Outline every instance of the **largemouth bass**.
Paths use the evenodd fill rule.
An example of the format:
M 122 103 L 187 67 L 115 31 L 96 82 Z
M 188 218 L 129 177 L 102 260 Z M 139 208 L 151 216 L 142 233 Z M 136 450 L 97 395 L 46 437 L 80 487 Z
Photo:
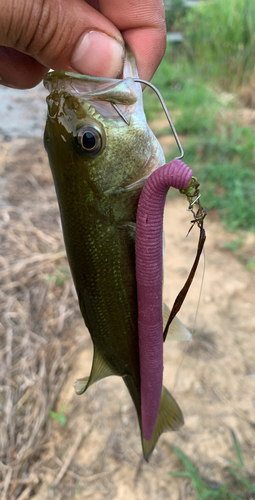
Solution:
M 94 356 L 90 376 L 77 381 L 75 386 L 77 394 L 81 394 L 93 383 L 112 374 L 123 378 L 136 408 L 141 434 L 144 457 L 147 461 L 161 433 L 168 430 L 176 430 L 183 425 L 183 416 L 178 404 L 163 386 L 151 437 L 144 438 L 141 413 L 141 385 L 139 356 L 137 290 L 135 267 L 135 227 L 138 201 L 144 184 L 149 175 L 163 165 L 165 160 L 161 147 L 147 124 L 143 108 L 141 86 L 132 79 L 136 76 L 135 64 L 127 60 L 122 80 L 97 78 L 61 71 L 49 72 L 44 81 L 45 87 L 51 92 L 47 98 L 48 112 L 44 139 L 54 180 L 60 211 L 66 250 L 83 317 L 94 343 Z M 183 331 L 186 339 L 186 331 L 184 326 Z

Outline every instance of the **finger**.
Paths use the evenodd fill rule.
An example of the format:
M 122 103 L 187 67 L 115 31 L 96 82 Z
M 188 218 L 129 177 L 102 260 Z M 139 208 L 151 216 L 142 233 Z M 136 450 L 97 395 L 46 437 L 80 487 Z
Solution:
M 122 35 L 124 40 L 128 43 L 135 57 L 139 75 L 142 79 L 150 80 L 156 69 L 161 61 L 165 51 L 166 41 L 165 14 L 162 0 L 142 0 L 138 1 L 124 0 L 121 1 L 117 0 L 100 0 L 100 11 L 106 17 L 118 28 Z
M 122 37 L 118 29 L 100 13 L 90 5 L 81 0 L 61 0 L 57 2 L 50 0 L 14 0 L 12 10 L 9 6 L 7 1 L 3 3 L 0 20 L 0 45 L 12 48 L 33 58 L 44 67 L 55 69 L 63 69 L 96 76 L 115 77 L 121 73 L 124 55 L 124 46 Z M 10 64 L 7 64 L 7 70 L 2 64 L 0 72 L 2 79 L 7 84 L 11 84 L 12 79 L 16 80 L 15 76 L 16 72 L 15 67 L 12 74 Z M 27 74 L 30 63 L 23 58 L 23 62 Z M 23 76 L 23 83 L 31 81 L 29 77 Z M 38 75 L 43 69 L 36 65 Z
M 38 62 L 33 58 L 29 56 L 10 48 L 4 47 L 0 47 L 0 84 L 14 88 L 18 88 L 22 89 L 31 88 L 38 84 L 42 79 L 49 69 Z

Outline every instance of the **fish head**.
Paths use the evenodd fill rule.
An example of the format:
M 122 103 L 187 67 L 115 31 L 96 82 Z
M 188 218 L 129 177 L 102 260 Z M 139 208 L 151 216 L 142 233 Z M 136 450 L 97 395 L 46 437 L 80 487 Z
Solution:
M 143 184 L 153 170 L 164 164 L 164 156 L 160 145 L 148 126 L 143 109 L 141 85 L 133 80 L 136 75 L 134 60 L 128 57 L 125 65 L 122 79 L 113 79 L 92 77 L 64 71 L 55 71 L 47 74 L 43 83 L 50 93 L 47 98 L 48 110 L 44 141 L 49 157 L 54 178 L 59 183 L 63 182 L 77 185 L 78 177 L 83 187 L 96 195 L 104 193 L 119 193 L 124 190 Z

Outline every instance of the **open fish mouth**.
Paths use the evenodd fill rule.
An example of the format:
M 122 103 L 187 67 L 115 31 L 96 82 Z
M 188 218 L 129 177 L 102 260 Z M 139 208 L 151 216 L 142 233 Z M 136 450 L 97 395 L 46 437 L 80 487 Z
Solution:
M 54 90 L 62 91 L 79 96 L 87 100 L 91 97 L 94 100 L 111 101 L 113 91 L 116 103 L 125 104 L 130 104 L 132 99 L 134 103 L 138 99 L 133 95 L 131 82 L 129 81 L 139 76 L 138 75 L 134 59 L 131 52 L 127 46 L 123 69 L 123 74 L 121 79 L 106 78 L 90 76 L 62 70 L 51 71 L 44 77 L 44 86 L 50 93 Z M 140 89 L 140 84 L 135 87 Z M 118 92 L 115 90 L 118 86 Z
M 133 58 L 127 54 L 124 65 L 123 74 L 123 78 L 119 79 L 105 78 L 82 75 L 72 72 L 61 70 L 49 72 L 45 77 L 44 82 L 44 86 L 51 94 L 55 92 L 60 95 L 61 94 L 72 96 L 84 102 L 93 106 L 99 114 L 106 118 L 120 118 L 126 125 L 130 125 L 131 119 L 135 114 L 135 110 L 139 110 L 140 120 L 143 114 L 142 94 L 141 85 L 133 80 L 137 75 L 136 69 Z
M 93 100 L 112 102 L 129 105 L 135 103 L 137 100 L 137 96 L 134 90 L 134 82 L 132 77 L 128 77 L 124 79 L 109 79 L 97 77 L 92 77 L 84 75 L 79 75 L 74 73 L 61 70 L 59 71 L 54 71 L 47 74 L 44 80 L 44 87 L 50 92 L 55 90 L 59 91 L 63 91 L 67 93 L 81 98 L 87 101 Z

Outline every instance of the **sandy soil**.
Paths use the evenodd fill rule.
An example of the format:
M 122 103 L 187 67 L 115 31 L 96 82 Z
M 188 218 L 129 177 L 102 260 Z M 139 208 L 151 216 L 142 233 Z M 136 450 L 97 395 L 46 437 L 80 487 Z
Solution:
M 166 342 L 164 353 L 164 373 L 165 385 L 173 392 L 185 415 L 185 425 L 179 432 L 163 434 L 148 464 L 142 460 L 140 438 L 134 409 L 128 393 L 122 380 L 112 377 L 96 384 L 84 395 L 76 397 L 73 386 L 76 379 L 88 375 L 91 367 L 92 347 L 89 335 L 81 319 L 74 314 L 70 331 L 77 343 L 86 339 L 74 360 L 54 409 L 56 413 L 65 415 L 67 420 L 65 426 L 49 417 L 45 429 L 47 436 L 43 451 L 36 459 L 41 466 L 35 470 L 39 480 L 34 493 L 21 498 L 30 498 L 34 500 L 83 498 L 130 500 L 196 499 L 188 480 L 169 477 L 168 472 L 182 469 L 171 447 L 171 442 L 180 447 L 198 467 L 202 475 L 211 480 L 224 481 L 226 459 L 234 459 L 233 443 L 228 429 L 233 429 L 238 437 L 247 467 L 251 470 L 255 470 L 254 430 L 255 426 L 255 356 L 254 343 L 255 321 L 255 269 L 247 270 L 240 259 L 254 256 L 254 235 L 247 235 L 238 254 L 224 248 L 224 244 L 235 239 L 235 235 L 229 233 L 223 228 L 218 216 L 213 213 L 206 218 L 205 225 L 207 236 L 205 248 L 205 266 L 202 258 L 194 282 L 178 317 L 193 331 L 194 340 L 188 343 Z M 171 307 L 188 274 L 196 252 L 198 232 L 196 227 L 186 239 L 190 219 L 185 198 L 179 196 L 168 201 L 165 210 L 166 253 L 165 258 L 165 302 Z M 28 140 L 14 156 L 18 160 L 11 166 L 19 179 L 24 161 L 32 170 L 31 184 L 38 182 L 41 188 L 50 191 L 52 200 L 53 194 L 46 156 L 40 144 L 40 165 L 33 169 L 34 150 Z M 200 302 L 199 299 L 203 274 L 204 278 Z M 19 195 L 16 184 L 15 204 Z

